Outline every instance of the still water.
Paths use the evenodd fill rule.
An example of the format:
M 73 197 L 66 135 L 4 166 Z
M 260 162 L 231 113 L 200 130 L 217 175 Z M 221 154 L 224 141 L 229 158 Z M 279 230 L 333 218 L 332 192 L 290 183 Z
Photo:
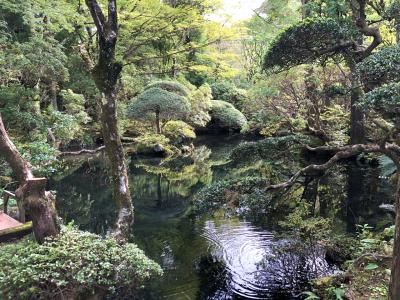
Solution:
M 130 186 L 135 206 L 135 218 L 132 240 L 163 268 L 165 275 L 160 279 L 152 281 L 137 299 L 208 299 L 212 300 L 233 299 L 302 299 L 301 291 L 307 290 L 309 280 L 336 273 L 339 269 L 325 260 L 324 250 L 318 247 L 301 251 L 295 248 L 290 236 L 284 234 L 277 224 L 284 216 L 286 212 L 265 215 L 261 218 L 227 216 L 221 211 L 212 215 L 194 216 L 190 213 L 192 196 L 201 188 L 219 180 L 233 177 L 237 170 L 226 168 L 230 150 L 243 141 L 233 136 L 206 136 L 198 139 L 195 152 L 189 156 L 173 160 L 163 160 L 159 158 L 130 157 Z M 315 181 L 308 189 L 315 194 L 321 216 L 335 214 L 337 232 L 353 232 L 356 224 L 368 223 L 381 228 L 391 221 L 390 213 L 378 210 L 378 206 L 383 202 L 390 203 L 392 190 L 389 183 L 380 177 L 380 169 L 351 164 L 338 168 L 335 178 L 326 176 Z M 61 215 L 67 221 L 72 221 L 83 229 L 105 235 L 112 225 L 115 212 L 103 155 L 93 157 L 84 157 L 72 164 L 63 175 L 51 181 L 51 186 L 57 193 L 57 205 Z

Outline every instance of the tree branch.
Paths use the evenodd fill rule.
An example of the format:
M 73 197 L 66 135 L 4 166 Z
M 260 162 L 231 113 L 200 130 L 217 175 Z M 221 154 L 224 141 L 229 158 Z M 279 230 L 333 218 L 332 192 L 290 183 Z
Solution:
M 86 4 L 88 7 L 96 27 L 99 35 L 100 37 L 105 38 L 105 29 L 106 19 L 97 1 L 98 0 L 85 0 Z
M 333 157 L 323 164 L 317 165 L 313 164 L 306 167 L 300 170 L 291 177 L 288 181 L 278 184 L 269 186 L 266 190 L 285 190 L 291 188 L 297 181 L 301 176 L 306 175 L 310 175 L 323 172 L 327 170 L 341 160 L 349 158 L 358 155 L 362 153 L 382 153 L 390 157 L 399 168 L 400 163 L 398 154 L 393 151 L 395 149 L 394 145 L 390 144 L 384 145 L 385 146 L 374 144 L 369 145 L 363 144 L 358 144 L 356 145 L 347 146 L 341 147 L 324 147 L 312 148 L 310 147 L 308 148 L 314 151 L 335 151 L 336 153 Z

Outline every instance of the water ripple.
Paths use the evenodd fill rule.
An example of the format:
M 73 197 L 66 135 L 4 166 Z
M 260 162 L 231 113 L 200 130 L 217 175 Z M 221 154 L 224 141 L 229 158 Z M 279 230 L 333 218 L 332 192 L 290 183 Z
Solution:
M 246 299 L 295 299 L 300 292 L 299 288 L 313 278 L 325 275 L 334 271 L 325 261 L 322 249 L 308 249 L 305 255 L 294 254 L 293 251 L 281 251 L 291 243 L 288 241 L 275 239 L 272 233 L 260 229 L 247 222 L 240 222 L 231 220 L 216 224 L 213 220 L 205 223 L 202 236 L 208 241 L 209 249 L 215 260 L 225 265 L 225 281 L 215 294 L 216 296 L 207 299 L 233 299 L 237 298 Z

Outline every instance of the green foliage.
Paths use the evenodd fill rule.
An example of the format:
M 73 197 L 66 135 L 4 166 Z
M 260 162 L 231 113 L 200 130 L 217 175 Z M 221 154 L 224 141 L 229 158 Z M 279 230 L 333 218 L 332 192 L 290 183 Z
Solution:
M 371 55 L 358 64 L 357 68 L 362 80 L 365 84 L 374 86 L 380 84 L 384 83 L 388 83 L 392 81 L 400 79 L 400 45 L 395 45 L 397 46 L 386 47 L 379 51 Z
M 31 135 L 36 130 L 37 130 L 43 126 L 43 120 L 40 115 L 40 97 L 38 93 L 35 89 L 29 88 L 19 85 L 10 85 L 8 86 L 0 87 L 0 110 L 2 113 L 4 123 L 12 127 L 16 130 L 20 130 Z
M 158 88 L 169 92 L 177 94 L 184 97 L 188 97 L 189 96 L 189 92 L 187 88 L 185 86 L 178 82 L 172 81 L 157 81 L 150 84 L 145 87 L 146 90 L 154 88 Z
M 190 114 L 188 118 L 188 122 L 194 126 L 202 127 L 206 126 L 211 119 L 209 112 L 211 108 L 212 103 L 211 99 L 212 99 L 211 89 L 208 84 L 204 84 L 197 89 L 191 92 L 189 99 L 191 105 L 191 109 Z
M 186 141 L 191 140 L 196 138 L 196 135 L 193 128 L 189 125 L 182 121 L 169 121 L 164 125 L 163 130 L 165 136 L 171 140 L 175 144 L 180 144 Z
M 169 146 L 170 140 L 166 137 L 164 135 L 158 134 L 146 134 L 141 136 L 136 139 L 137 144 L 136 146 L 136 150 L 138 154 L 153 154 L 157 153 L 156 148 L 161 148 L 159 149 L 163 152 L 168 155 L 173 153 L 173 149 Z
M 67 298 L 74 298 L 80 295 L 89 295 L 97 289 L 120 293 L 127 293 L 140 288 L 143 282 L 154 276 L 162 274 L 160 267 L 145 256 L 143 252 L 133 244 L 120 245 L 113 239 L 100 237 L 90 233 L 82 232 L 70 227 L 63 227 L 61 232 L 57 237 L 48 239 L 41 245 L 27 238 L 18 243 L 1 246 L 0 295 L 6 299 L 30 299 L 34 298 L 47 299 L 53 299 L 61 295 Z
M 380 111 L 387 112 L 394 112 L 394 109 L 398 107 L 400 103 L 400 82 L 395 82 L 397 83 L 392 83 L 381 86 L 366 94 L 363 100 L 360 104 L 364 107 L 369 108 L 373 108 Z
M 235 162 L 248 161 L 253 161 L 261 159 L 270 159 L 278 153 L 287 153 L 287 151 L 298 149 L 300 148 L 302 144 L 311 144 L 311 138 L 307 136 L 303 135 L 290 135 L 284 137 L 268 138 L 260 141 L 254 142 L 248 142 L 242 143 L 238 146 L 233 149 L 230 155 L 230 159 Z
M 247 124 L 247 120 L 245 116 L 231 104 L 227 102 L 218 100 L 212 100 L 211 116 L 213 121 L 221 128 L 237 130 L 243 130 Z
M 252 211 L 258 213 L 262 212 L 269 207 L 271 207 L 272 196 L 262 189 L 267 186 L 269 182 L 265 179 L 260 177 L 244 177 L 244 178 L 221 181 L 219 181 L 207 187 L 203 188 L 193 197 L 194 211 L 201 213 L 211 213 L 223 208 L 228 212 L 231 212 L 235 214 L 241 214 L 248 211 Z
M 306 202 L 303 199 L 299 199 L 296 204 L 296 208 L 288 215 L 286 216 L 285 220 L 279 223 L 282 227 L 291 230 L 294 234 L 294 236 L 298 237 L 301 241 L 306 242 L 310 242 L 315 243 L 329 237 L 331 233 L 332 225 L 331 220 L 326 218 L 315 216 L 313 214 L 313 208 L 311 204 Z
M 47 143 L 43 141 L 38 140 L 25 145 L 20 146 L 23 157 L 27 159 L 31 164 L 35 173 L 42 176 L 47 177 L 52 175 L 59 170 L 60 165 L 56 155 L 56 149 L 55 149 Z
M 64 143 L 66 143 L 81 135 L 82 134 L 81 125 L 82 123 L 86 123 L 88 119 L 87 115 L 84 111 L 80 111 L 80 112 L 73 115 L 57 111 L 52 111 L 49 117 L 49 123 L 52 124 L 52 128 L 54 135 L 56 139 Z
M 155 120 L 155 113 L 159 113 L 160 118 L 166 120 L 184 118 L 187 116 L 190 111 L 190 104 L 187 98 L 180 96 L 177 94 L 158 88 L 151 88 L 146 90 L 141 94 L 129 105 L 127 113 L 130 118 L 149 120 Z
M 327 134 L 334 143 L 340 145 L 345 145 L 349 139 L 348 135 L 350 124 L 350 115 L 348 111 L 346 111 L 344 107 L 340 105 L 335 104 L 326 108 L 322 114 L 321 112 L 320 118 L 326 128 L 330 129 Z
M 350 26 L 344 23 L 340 24 L 335 20 L 330 18 L 308 18 L 303 21 L 289 27 L 275 38 L 265 55 L 263 69 L 277 71 L 288 69 L 295 66 L 307 63 L 311 63 L 318 59 L 324 60 L 337 54 L 342 54 L 351 44 L 344 44 L 344 41 L 350 41 L 354 36 Z
M 210 85 L 211 86 L 213 99 L 225 101 L 230 103 L 240 110 L 242 110 L 245 104 L 248 99 L 248 96 L 246 90 L 240 89 L 236 87 L 236 85 L 228 81 L 218 81 Z
M 216 82 L 211 84 L 211 87 L 213 99 L 220 99 L 218 100 L 228 101 L 230 97 L 230 93 L 237 87 L 231 82 L 227 81 L 218 81 Z

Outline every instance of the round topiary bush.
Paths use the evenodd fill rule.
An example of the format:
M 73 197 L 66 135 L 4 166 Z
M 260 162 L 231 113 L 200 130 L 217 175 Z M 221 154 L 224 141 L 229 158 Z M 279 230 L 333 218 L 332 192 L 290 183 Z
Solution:
M 47 239 L 43 244 L 39 244 L 32 240 L 27 238 L 18 243 L 5 245 L 0 247 L 0 299 L 75 299 L 79 297 L 86 297 L 96 292 L 122 293 L 126 295 L 140 288 L 144 282 L 153 276 L 161 275 L 162 271 L 158 264 L 147 258 L 143 251 L 133 244 L 119 245 L 113 238 L 103 238 L 97 235 L 80 231 L 71 227 L 63 227 L 60 234 L 56 237 Z
M 227 102 L 218 100 L 213 100 L 211 110 L 212 124 L 224 129 L 236 130 L 240 130 L 244 129 L 247 124 L 247 120 L 245 116 L 231 104 Z
M 185 118 L 190 113 L 191 107 L 190 103 L 186 97 L 181 96 L 176 93 L 172 92 L 156 87 L 151 88 L 146 90 L 135 99 L 130 105 L 127 112 L 128 117 L 139 120 L 152 120 L 156 121 L 157 129 L 157 133 L 161 133 L 161 121 L 174 119 Z
M 177 94 L 184 97 L 188 97 L 189 96 L 189 92 L 187 88 L 185 86 L 178 82 L 170 81 L 156 81 L 146 86 L 145 89 L 146 90 L 154 88 L 158 88 L 169 92 Z

